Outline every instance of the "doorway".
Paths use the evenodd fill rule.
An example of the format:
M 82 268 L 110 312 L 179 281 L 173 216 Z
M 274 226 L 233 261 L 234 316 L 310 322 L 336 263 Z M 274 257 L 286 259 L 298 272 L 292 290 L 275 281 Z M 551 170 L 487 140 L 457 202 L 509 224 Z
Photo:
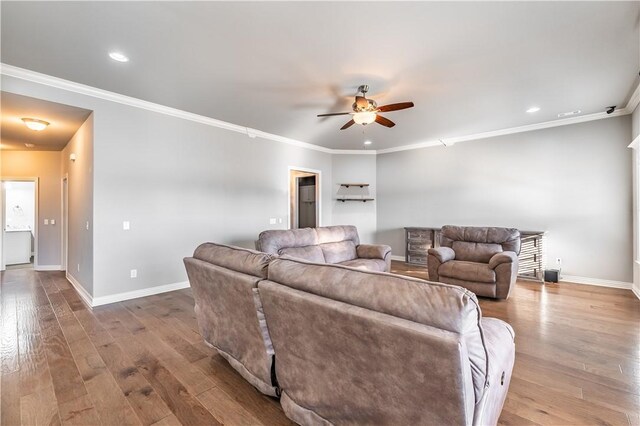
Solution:
M 37 189 L 37 178 L 14 179 L 6 178 L 2 180 L 2 204 L 4 208 L 2 219 L 2 240 L 3 244 L 2 257 L 2 269 L 33 269 L 37 262 Z
M 62 234 L 61 239 L 62 243 L 61 252 L 62 259 L 61 260 L 61 270 L 67 271 L 68 247 L 68 176 L 65 176 L 62 180 Z
M 320 171 L 314 170 L 289 167 L 289 228 L 292 229 L 320 226 Z

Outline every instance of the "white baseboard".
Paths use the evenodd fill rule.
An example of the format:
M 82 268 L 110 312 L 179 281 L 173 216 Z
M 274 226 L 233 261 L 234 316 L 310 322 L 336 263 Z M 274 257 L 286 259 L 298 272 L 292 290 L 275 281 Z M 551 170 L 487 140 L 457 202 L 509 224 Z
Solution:
M 561 282 L 568 282 L 577 284 L 592 285 L 604 287 L 618 288 L 623 289 L 632 289 L 632 283 L 628 282 L 624 282 L 585 277 L 575 276 L 562 275 L 560 279 Z
M 80 297 L 87 306 L 92 307 L 92 297 L 80 283 L 71 275 L 67 272 L 65 275 L 67 280 L 70 282 L 79 295 Z
M 60 265 L 34 265 L 34 270 L 37 271 L 58 271 L 62 270 L 62 266 Z
M 632 286 L 631 291 L 635 294 L 638 299 L 640 299 L 640 289 L 635 287 L 636 286 Z
M 391 258 L 393 260 L 400 261 L 404 262 L 406 260 L 405 257 L 405 256 L 392 255 Z
M 189 281 L 185 281 L 181 282 L 164 285 L 137 290 L 110 295 L 97 297 L 93 297 L 92 306 L 94 307 L 126 300 L 134 299 L 182 289 L 189 287 Z

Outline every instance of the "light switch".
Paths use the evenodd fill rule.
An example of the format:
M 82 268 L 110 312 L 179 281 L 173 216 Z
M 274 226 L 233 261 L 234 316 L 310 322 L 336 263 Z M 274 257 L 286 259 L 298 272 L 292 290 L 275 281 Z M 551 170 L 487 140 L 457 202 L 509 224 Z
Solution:
M 48 225 L 49 224 L 49 220 L 48 219 L 44 219 L 44 225 Z
M 50 222 L 51 225 L 55 225 L 55 219 L 51 219 Z
M 283 223 L 283 219 L 282 218 L 278 218 L 278 223 L 281 224 Z
M 89 223 L 87 220 L 86 225 L 86 230 L 89 230 Z
M 130 272 L 130 278 L 137 278 L 137 269 L 131 269 Z
M 123 221 L 123 230 L 130 230 L 130 222 L 128 221 Z
M 273 225 L 277 223 L 276 221 L 276 218 L 270 218 L 269 222 L 272 226 Z

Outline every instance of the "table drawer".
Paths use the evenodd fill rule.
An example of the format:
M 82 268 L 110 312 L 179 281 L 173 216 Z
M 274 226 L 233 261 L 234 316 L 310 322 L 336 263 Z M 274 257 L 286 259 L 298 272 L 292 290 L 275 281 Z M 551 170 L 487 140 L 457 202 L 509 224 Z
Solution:
M 432 247 L 432 242 L 430 241 L 409 241 L 408 245 L 408 249 L 411 251 L 418 251 L 425 252 L 430 248 Z
M 422 240 L 428 240 L 430 241 L 432 237 L 432 232 L 427 230 L 410 230 L 408 231 L 407 232 L 407 238 L 411 240 L 413 239 Z

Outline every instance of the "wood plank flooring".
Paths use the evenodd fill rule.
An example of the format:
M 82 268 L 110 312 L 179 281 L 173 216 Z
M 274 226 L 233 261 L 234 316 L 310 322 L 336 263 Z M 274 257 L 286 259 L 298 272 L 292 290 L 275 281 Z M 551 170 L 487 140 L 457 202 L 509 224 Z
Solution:
M 246 382 L 218 355 L 200 340 L 193 310 L 193 299 L 189 289 L 88 309 L 61 273 L 18 269 L 2 272 L 0 277 L 0 422 L 3 426 L 44 424 L 113 425 L 290 425 L 276 400 L 262 395 Z M 606 424 L 632 426 L 640 424 L 640 301 L 628 291 L 570 284 L 548 285 L 519 282 L 509 301 L 481 300 L 484 315 L 501 318 L 512 324 L 516 332 L 516 363 L 510 390 L 500 421 L 504 425 L 543 424 Z M 394 261 L 393 272 L 425 278 L 427 271 Z

